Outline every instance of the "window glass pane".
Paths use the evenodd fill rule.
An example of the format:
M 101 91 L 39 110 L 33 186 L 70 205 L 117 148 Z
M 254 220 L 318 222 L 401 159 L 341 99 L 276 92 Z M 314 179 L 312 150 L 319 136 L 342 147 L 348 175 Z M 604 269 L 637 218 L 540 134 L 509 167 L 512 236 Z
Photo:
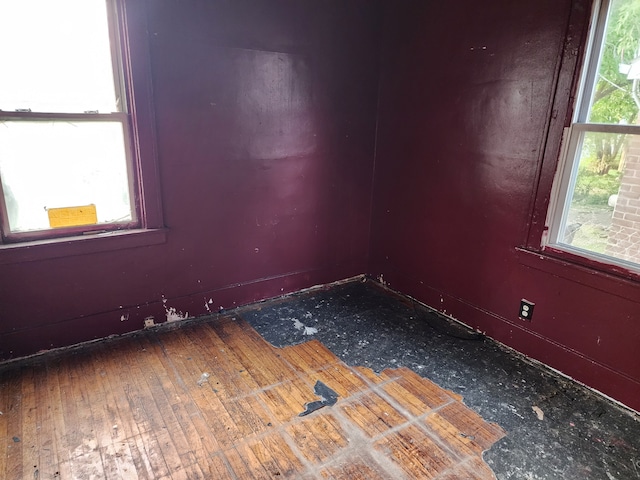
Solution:
M 0 78 L 0 110 L 30 109 L 35 112 L 73 112 L 98 111 L 102 113 L 121 111 L 115 92 L 106 4 L 105 0 L 0 0 L 0 60 L 2 67 Z
M 79 206 L 94 204 L 97 210 L 98 223 L 129 222 L 133 219 L 122 123 L 117 122 L 5 121 L 0 124 L 0 174 L 12 232 L 22 232 L 49 228 L 49 220 L 46 209 Z
M 640 102 L 640 0 L 611 0 L 602 47 L 594 81 L 594 89 L 590 96 L 589 111 L 586 121 L 592 123 L 621 124 L 638 124 L 638 113 Z
M 592 132 L 588 132 L 584 134 L 577 168 L 570 197 L 568 212 L 558 240 L 563 243 L 589 251 L 640 264 L 640 135 L 632 135 Z

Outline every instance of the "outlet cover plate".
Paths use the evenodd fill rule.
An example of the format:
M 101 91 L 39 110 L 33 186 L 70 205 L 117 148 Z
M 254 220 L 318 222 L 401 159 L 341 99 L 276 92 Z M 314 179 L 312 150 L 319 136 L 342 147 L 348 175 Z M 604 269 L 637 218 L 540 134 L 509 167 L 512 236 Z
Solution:
M 536 303 L 526 300 L 527 299 L 522 299 L 520 303 L 519 318 L 526 321 L 532 321 L 533 311 Z

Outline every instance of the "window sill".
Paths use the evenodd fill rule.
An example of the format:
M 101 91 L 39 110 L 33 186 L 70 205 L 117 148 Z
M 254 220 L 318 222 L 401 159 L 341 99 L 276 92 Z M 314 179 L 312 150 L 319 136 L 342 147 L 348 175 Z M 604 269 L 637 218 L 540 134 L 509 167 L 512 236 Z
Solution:
M 516 253 L 519 263 L 534 269 L 544 272 L 627 299 L 640 303 L 640 277 L 637 273 L 618 266 L 605 264 L 581 258 L 576 255 L 559 250 L 549 249 L 538 251 L 516 247 Z
M 167 229 L 138 229 L 132 230 L 108 232 L 92 235 L 79 236 L 0 245 L 0 265 L 37 261 L 49 259 L 89 254 L 146 246 L 162 244 L 166 242 L 167 234 Z

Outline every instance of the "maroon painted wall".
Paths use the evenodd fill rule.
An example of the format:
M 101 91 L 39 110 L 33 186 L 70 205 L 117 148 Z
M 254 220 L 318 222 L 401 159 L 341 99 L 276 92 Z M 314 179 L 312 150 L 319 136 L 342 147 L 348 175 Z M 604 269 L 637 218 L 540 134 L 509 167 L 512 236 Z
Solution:
M 407 293 L 516 349 L 640 410 L 640 287 L 639 283 L 535 252 L 540 246 L 540 216 L 543 221 L 558 154 L 559 140 L 570 98 L 571 82 L 589 14 L 589 1 L 543 0 L 528 2 L 493 0 L 478 7 L 476 2 L 465 0 L 455 2 L 387 1 L 384 15 L 381 72 L 370 273 L 381 276 L 395 289 Z M 523 297 L 536 303 L 533 319 L 530 323 L 518 319 L 519 302 Z
M 165 319 L 165 306 L 196 315 L 367 272 L 384 277 L 391 287 L 414 296 L 501 341 L 640 410 L 639 283 L 537 252 L 574 72 L 588 17 L 588 0 L 490 1 L 477 8 L 477 2 L 386 1 L 381 36 L 377 4 L 363 0 L 302 2 L 295 0 L 146 0 L 148 26 L 161 192 L 168 237 L 155 236 L 156 245 L 101 244 L 100 252 L 77 254 L 79 249 L 62 246 L 52 258 L 3 264 L 0 251 L 0 359 L 141 328 L 145 316 Z M 521 297 L 536 302 L 533 322 L 525 323 L 516 317 Z M 378 77 L 379 41 L 382 45 L 381 73 Z M 375 156 L 375 189 L 371 189 Z
M 0 359 L 5 359 L 45 349 L 141 328 L 147 314 L 162 322 L 166 318 L 164 305 L 193 316 L 223 307 L 227 308 L 363 273 L 367 264 L 377 94 L 379 14 L 376 2 L 331 0 L 319 2 L 239 0 L 148 0 L 145 5 L 148 26 L 161 192 L 167 236 L 166 243 L 111 250 L 109 245 L 100 253 L 68 256 L 75 248 L 58 250 L 59 257 L 0 265 Z

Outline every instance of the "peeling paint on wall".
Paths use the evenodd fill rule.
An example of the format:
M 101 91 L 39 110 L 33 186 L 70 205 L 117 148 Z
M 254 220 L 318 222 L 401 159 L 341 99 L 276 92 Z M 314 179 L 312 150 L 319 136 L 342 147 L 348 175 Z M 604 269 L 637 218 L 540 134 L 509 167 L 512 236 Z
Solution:
M 166 322 L 172 322 L 186 319 L 189 315 L 188 312 L 184 313 L 178 310 L 174 307 L 167 307 L 167 299 L 163 297 L 162 300 L 166 315 Z
M 205 297 L 205 301 L 204 306 L 206 310 L 208 313 L 212 313 L 210 306 L 211 305 L 214 303 L 212 299 L 211 298 L 207 301 Z
M 183 313 L 178 311 L 173 307 L 165 308 L 167 321 L 168 322 L 170 322 L 182 320 L 188 318 L 188 312 L 183 314 Z

